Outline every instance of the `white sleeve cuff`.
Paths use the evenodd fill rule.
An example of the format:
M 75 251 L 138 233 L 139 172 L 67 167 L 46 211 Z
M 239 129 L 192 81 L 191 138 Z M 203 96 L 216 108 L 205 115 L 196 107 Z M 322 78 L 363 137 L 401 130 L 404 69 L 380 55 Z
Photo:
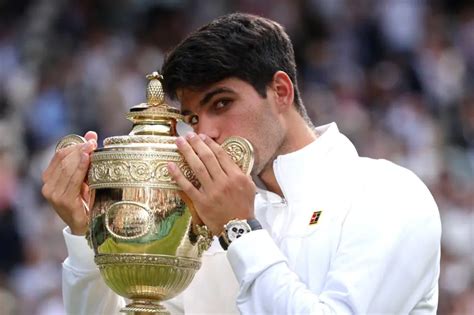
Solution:
M 269 267 L 280 262 L 286 262 L 286 258 L 282 253 L 266 230 L 257 230 L 244 235 L 230 244 L 227 253 L 227 257 L 229 261 L 237 279 L 240 284 L 244 283 L 250 283 Z
M 89 246 L 85 237 L 71 234 L 69 227 L 66 227 L 63 232 L 68 254 L 68 258 L 64 261 L 64 265 L 76 270 L 81 271 L 89 271 L 97 269 L 97 267 L 94 261 L 94 255 L 93 251 Z

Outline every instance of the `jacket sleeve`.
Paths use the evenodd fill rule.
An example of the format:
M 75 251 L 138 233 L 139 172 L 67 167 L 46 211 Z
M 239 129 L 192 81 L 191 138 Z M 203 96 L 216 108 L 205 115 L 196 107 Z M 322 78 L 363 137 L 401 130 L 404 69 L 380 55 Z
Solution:
M 64 306 L 67 314 L 76 315 L 105 314 L 120 314 L 120 309 L 125 306 L 125 299 L 116 294 L 106 285 L 101 276 L 99 270 L 94 261 L 94 255 L 85 238 L 81 236 L 75 236 L 70 233 L 69 228 L 64 228 L 63 233 L 69 255 L 63 263 L 62 285 Z M 162 304 L 173 314 L 180 314 L 184 313 L 182 303 L 180 298 L 175 298 Z
M 359 199 L 355 201 L 343 220 L 339 240 L 327 276 L 320 292 L 315 292 L 299 278 L 298 274 L 293 270 L 284 254 L 265 230 L 254 231 L 238 239 L 229 247 L 227 255 L 240 286 L 237 304 L 242 314 L 343 314 L 398 313 L 435 314 L 437 302 L 437 281 L 439 274 L 440 236 L 441 230 L 438 211 L 431 195 L 423 184 L 412 178 L 407 182 L 402 180 L 403 186 L 395 182 L 389 187 L 375 183 L 364 191 L 360 190 Z M 311 269 L 298 272 L 311 276 Z M 307 246 L 299 251 L 311 251 L 311 246 Z M 313 261 L 315 268 L 319 262 Z
M 63 264 L 63 298 L 66 311 L 67 314 L 81 315 L 92 314 L 118 314 L 121 307 L 125 305 L 124 299 L 119 296 L 106 286 L 94 261 L 94 255 L 92 250 L 88 245 L 85 237 L 72 235 L 67 227 L 63 232 L 69 256 L 66 259 Z

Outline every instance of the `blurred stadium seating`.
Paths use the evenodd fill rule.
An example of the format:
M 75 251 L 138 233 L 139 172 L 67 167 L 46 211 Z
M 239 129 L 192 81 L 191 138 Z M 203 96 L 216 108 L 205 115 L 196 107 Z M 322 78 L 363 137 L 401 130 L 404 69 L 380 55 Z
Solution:
M 232 0 L 100 0 L 36 0 L 0 0 L 0 314 L 64 314 L 61 298 L 61 263 L 66 254 L 61 231 L 64 225 L 41 196 L 41 174 L 52 156 L 56 140 L 67 134 L 96 130 L 101 138 L 127 133 L 131 125 L 124 118 L 128 108 L 144 100 L 145 74 L 160 68 L 164 54 L 190 31 L 224 13 L 238 11 L 253 13 L 274 19 L 284 25 L 294 42 L 303 100 L 316 125 L 337 121 L 341 130 L 355 142 L 361 155 L 392 160 L 413 170 L 428 184 L 439 206 L 443 227 L 439 314 L 474 314 L 474 5 L 473 1 L 435 0 L 277 0 L 270 1 Z

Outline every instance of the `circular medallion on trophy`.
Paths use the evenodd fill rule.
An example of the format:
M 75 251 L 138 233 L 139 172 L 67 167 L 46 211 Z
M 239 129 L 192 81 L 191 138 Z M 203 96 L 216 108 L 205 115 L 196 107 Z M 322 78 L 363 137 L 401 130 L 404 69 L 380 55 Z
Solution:
M 112 204 L 106 211 L 105 218 L 106 228 L 112 236 L 124 240 L 133 240 L 142 237 L 148 233 L 154 221 L 154 216 L 151 210 L 144 204 L 138 202 L 126 201 L 121 201 Z

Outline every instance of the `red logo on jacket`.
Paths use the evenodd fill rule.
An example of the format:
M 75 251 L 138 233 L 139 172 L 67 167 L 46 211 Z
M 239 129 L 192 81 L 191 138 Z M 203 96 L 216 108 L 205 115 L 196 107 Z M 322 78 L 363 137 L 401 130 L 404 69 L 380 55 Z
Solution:
M 320 216 L 322 211 L 315 211 L 312 216 L 310 220 L 309 225 L 313 225 L 318 223 Z

